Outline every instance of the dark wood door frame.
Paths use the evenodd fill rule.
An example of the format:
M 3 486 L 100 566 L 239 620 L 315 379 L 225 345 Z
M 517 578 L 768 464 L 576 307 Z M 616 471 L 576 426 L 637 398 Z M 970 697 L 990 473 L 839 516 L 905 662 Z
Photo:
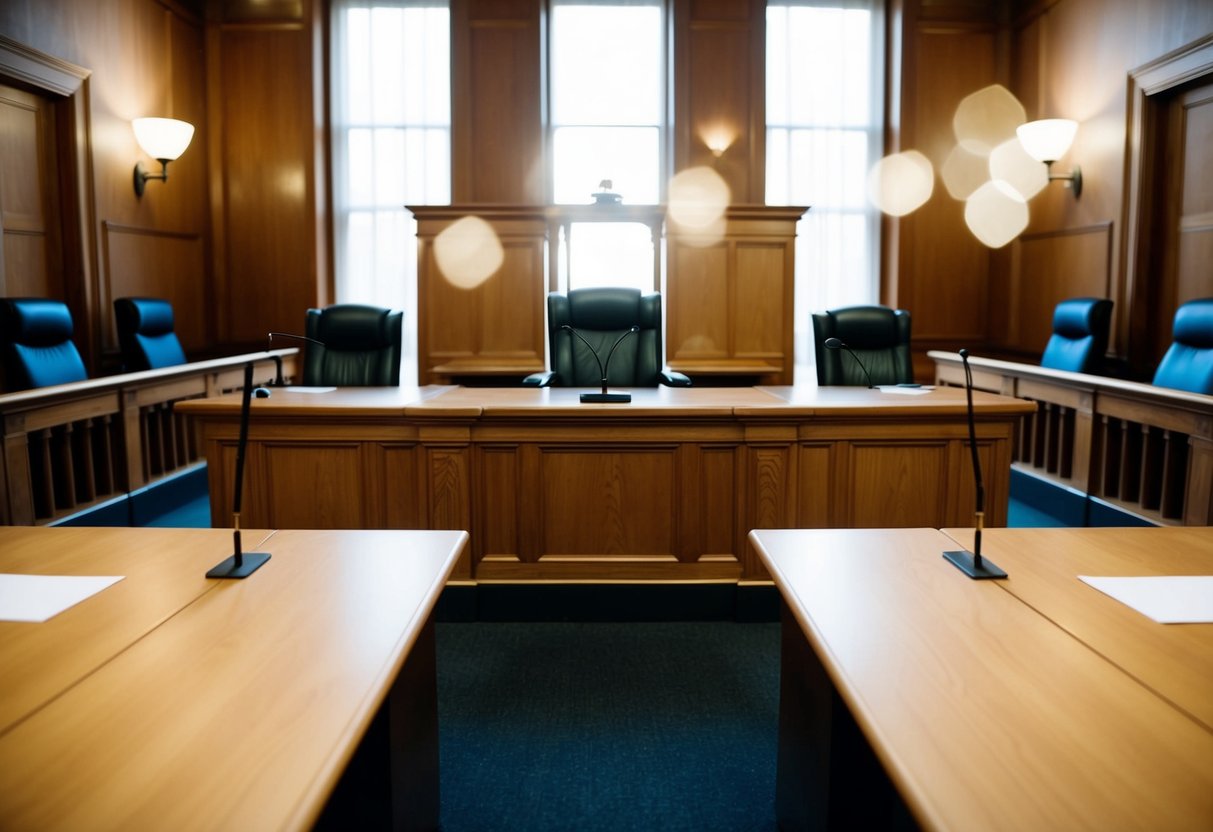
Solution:
M 90 71 L 0 35 L 0 81 L 46 96 L 52 103 L 55 127 L 54 150 L 57 160 L 63 272 L 66 301 L 72 310 L 78 341 L 91 374 L 95 374 L 97 358 L 100 354 L 100 329 L 96 305 L 98 293 L 95 235 L 95 202 L 92 167 L 89 91 Z
M 1121 273 L 1116 301 L 1115 352 L 1129 358 L 1131 374 L 1147 377 L 1152 371 L 1149 328 L 1154 319 L 1150 282 L 1163 259 L 1163 252 L 1157 251 L 1156 217 L 1168 190 L 1157 179 L 1159 154 L 1165 153 L 1167 141 L 1166 120 L 1173 93 L 1192 82 L 1213 79 L 1213 35 L 1208 35 L 1130 72 L 1128 79 L 1126 181 L 1121 242 Z

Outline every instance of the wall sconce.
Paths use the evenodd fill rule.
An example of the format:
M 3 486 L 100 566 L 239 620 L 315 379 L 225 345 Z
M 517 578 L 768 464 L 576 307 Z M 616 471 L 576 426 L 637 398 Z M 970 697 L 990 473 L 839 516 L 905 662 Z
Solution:
M 140 118 L 132 121 L 133 130 L 140 147 L 150 156 L 160 162 L 162 171 L 158 174 L 152 174 L 145 171 L 141 161 L 135 165 L 133 181 L 136 196 L 142 196 L 146 181 L 150 179 L 167 181 L 167 163 L 178 158 L 188 146 L 194 132 L 193 125 L 176 119 L 156 118 Z
M 720 159 L 736 139 L 736 132 L 724 126 L 717 126 L 701 131 L 700 135 L 702 140 L 715 159 Z
M 1023 124 L 1016 128 L 1016 132 L 1025 151 L 1036 160 L 1044 163 L 1049 171 L 1048 180 L 1068 180 L 1075 197 L 1079 198 L 1082 188 L 1082 177 L 1080 167 L 1074 166 L 1069 174 L 1054 174 L 1051 170 L 1051 165 L 1068 151 L 1073 141 L 1077 128 L 1077 122 L 1067 119 L 1044 119 Z

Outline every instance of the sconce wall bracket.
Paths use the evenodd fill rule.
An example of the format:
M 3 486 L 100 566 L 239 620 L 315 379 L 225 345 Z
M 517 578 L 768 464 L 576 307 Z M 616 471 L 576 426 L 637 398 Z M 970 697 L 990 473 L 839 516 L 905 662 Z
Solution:
M 1052 162 L 1046 163 L 1048 170 L 1048 177 L 1050 181 L 1059 180 L 1070 182 L 1068 186 L 1072 191 L 1076 199 L 1081 196 L 1083 179 L 1080 166 L 1074 166 L 1069 174 L 1057 174 L 1052 172 Z
M 167 159 L 159 159 L 161 166 L 161 172 L 157 174 L 148 173 L 144 168 L 142 162 L 138 162 L 134 169 L 133 179 L 134 189 L 137 196 L 141 197 L 144 191 L 147 180 L 153 179 L 163 181 L 167 181 Z

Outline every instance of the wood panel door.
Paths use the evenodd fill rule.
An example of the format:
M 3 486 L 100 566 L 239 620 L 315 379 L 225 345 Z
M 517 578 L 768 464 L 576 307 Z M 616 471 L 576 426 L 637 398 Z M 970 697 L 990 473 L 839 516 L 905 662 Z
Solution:
M 1181 304 L 1197 298 L 1213 297 L 1213 272 L 1208 267 L 1213 258 L 1213 81 L 1208 74 L 1194 84 L 1185 86 L 1167 99 L 1160 110 L 1157 126 L 1161 134 L 1155 144 L 1154 172 L 1161 191 L 1155 196 L 1153 224 L 1148 230 L 1150 248 L 1154 253 L 1150 271 L 1139 290 L 1143 296 L 1135 305 L 1137 348 L 1130 352 L 1141 376 L 1148 379 L 1171 343 L 1174 313 Z
M 0 296 L 29 296 L 63 298 L 65 294 L 60 240 L 61 234 L 57 195 L 58 174 L 54 146 L 54 115 L 51 101 L 34 94 L 0 85 L 0 233 L 3 241 L 0 247 Z

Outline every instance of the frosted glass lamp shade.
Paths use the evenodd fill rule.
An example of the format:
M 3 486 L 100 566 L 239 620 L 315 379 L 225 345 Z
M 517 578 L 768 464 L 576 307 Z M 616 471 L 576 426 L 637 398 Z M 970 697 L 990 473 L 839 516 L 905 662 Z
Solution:
M 1069 150 L 1077 130 L 1077 122 L 1067 119 L 1045 119 L 1026 123 L 1018 127 L 1016 131 L 1021 143 L 1028 154 L 1039 161 L 1050 163 L 1059 159 Z
M 140 118 L 132 121 L 132 126 L 137 140 L 142 149 L 154 159 L 171 161 L 177 159 L 189 145 L 194 131 L 194 126 L 186 122 L 174 119 L 160 118 Z

